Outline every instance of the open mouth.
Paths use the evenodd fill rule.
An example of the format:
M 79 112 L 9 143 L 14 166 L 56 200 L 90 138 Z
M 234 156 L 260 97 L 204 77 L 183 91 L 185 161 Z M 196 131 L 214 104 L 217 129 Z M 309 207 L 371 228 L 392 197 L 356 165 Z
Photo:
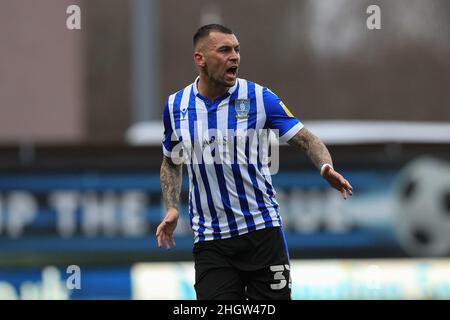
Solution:
M 226 74 L 232 76 L 236 76 L 237 74 L 238 67 L 237 66 L 233 66 L 231 67 L 226 70 Z

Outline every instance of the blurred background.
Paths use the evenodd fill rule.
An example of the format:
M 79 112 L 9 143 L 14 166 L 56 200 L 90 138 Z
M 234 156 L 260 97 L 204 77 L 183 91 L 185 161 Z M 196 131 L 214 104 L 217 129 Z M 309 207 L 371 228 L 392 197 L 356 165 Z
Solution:
M 207 23 L 223 23 L 232 29 L 241 43 L 241 67 L 239 76 L 272 88 L 299 119 L 328 145 L 336 167 L 351 181 L 356 194 L 346 201 L 327 186 L 308 159 L 285 146 L 280 147 L 280 172 L 273 177 L 292 261 L 293 299 L 450 299 L 450 2 L 443 0 L 340 0 L 226 1 L 202 0 L 183 3 L 173 0 L 0 0 L 0 299 L 194 299 L 192 249 L 193 239 L 188 220 L 186 175 L 183 182 L 181 217 L 176 234 L 177 249 L 168 251 L 158 249 L 153 235 L 164 212 L 159 180 L 162 130 L 161 116 L 166 97 L 192 82 L 197 75 L 192 56 L 192 37 L 198 27 Z M 367 27 L 369 5 L 380 7 L 381 29 L 372 30 Z M 80 29 L 68 29 L 77 11 L 67 10 L 72 4 L 80 8 Z M 69 287 L 75 275 L 71 266 L 79 266 L 80 288 Z

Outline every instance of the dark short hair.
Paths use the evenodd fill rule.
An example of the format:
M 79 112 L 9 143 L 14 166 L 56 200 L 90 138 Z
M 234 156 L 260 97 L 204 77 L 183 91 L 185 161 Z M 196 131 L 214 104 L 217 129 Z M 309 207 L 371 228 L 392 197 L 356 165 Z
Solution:
M 227 34 L 233 34 L 233 31 L 227 27 L 224 26 L 219 24 L 209 24 L 201 27 L 197 30 L 193 37 L 193 40 L 194 48 L 200 40 L 208 36 L 210 33 L 215 31 Z

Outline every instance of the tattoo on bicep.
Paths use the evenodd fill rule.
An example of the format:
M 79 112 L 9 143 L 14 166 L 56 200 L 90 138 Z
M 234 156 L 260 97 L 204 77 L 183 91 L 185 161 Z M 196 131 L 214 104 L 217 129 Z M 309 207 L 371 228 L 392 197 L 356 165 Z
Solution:
M 306 153 L 316 167 L 320 170 L 323 164 L 328 163 L 332 165 L 332 160 L 329 151 L 321 140 L 307 129 L 304 128 L 298 132 L 288 143 L 299 148 Z
M 160 179 L 162 190 L 163 198 L 166 208 L 173 207 L 178 208 L 179 201 L 181 189 L 182 165 L 177 165 L 173 164 L 170 158 L 164 157 L 161 167 L 160 174 Z

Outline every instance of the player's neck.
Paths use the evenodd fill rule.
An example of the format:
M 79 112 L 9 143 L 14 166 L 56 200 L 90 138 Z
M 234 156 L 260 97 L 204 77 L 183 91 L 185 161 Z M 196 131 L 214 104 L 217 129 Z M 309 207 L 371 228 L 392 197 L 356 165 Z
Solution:
M 214 82 L 207 78 L 206 76 L 200 75 L 197 85 L 198 92 L 204 97 L 211 101 L 212 102 L 221 97 L 225 95 L 229 88 L 223 85 L 216 82 Z

